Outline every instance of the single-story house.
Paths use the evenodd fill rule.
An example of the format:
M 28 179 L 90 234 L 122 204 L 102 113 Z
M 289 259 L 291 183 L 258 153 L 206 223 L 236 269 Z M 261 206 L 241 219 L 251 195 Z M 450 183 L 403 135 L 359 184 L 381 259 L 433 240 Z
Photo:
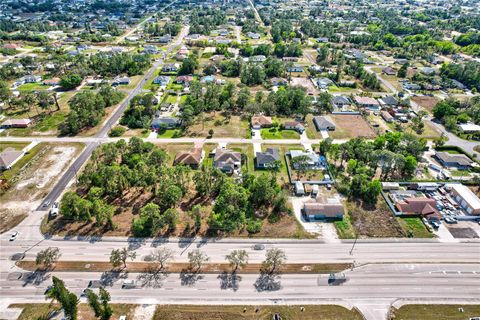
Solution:
M 226 173 L 232 173 L 236 170 L 241 169 L 241 153 L 227 149 L 217 148 L 215 152 L 213 164 L 214 167 Z
M 251 127 L 254 129 L 266 128 L 271 127 L 273 122 L 271 117 L 262 115 L 257 115 L 259 116 L 252 116 L 251 121 Z
M 325 78 L 320 78 L 316 79 L 316 83 L 319 88 L 322 89 L 326 89 L 330 86 L 334 84 L 334 82 L 328 78 L 327 78 L 323 77 Z
M 253 56 L 249 58 L 249 61 L 254 62 L 264 62 L 266 60 L 266 56 L 264 55 L 255 55 L 257 56 Z
M 431 67 L 422 67 L 421 69 L 420 67 L 420 72 L 425 75 L 432 75 L 436 74 L 437 70 Z
M 451 154 L 447 152 L 436 152 L 434 156 L 444 167 L 450 168 L 454 168 L 460 170 L 468 170 L 472 168 L 474 164 L 474 161 L 467 157 L 466 155 L 462 154 Z
M 391 105 L 391 107 L 399 105 L 399 102 L 395 97 L 389 95 L 385 96 L 378 100 L 381 106 L 390 107 Z
M 467 213 L 473 215 L 480 215 L 480 200 L 475 194 L 475 193 L 466 186 L 462 184 L 447 184 L 446 187 L 454 198 Z
M 320 43 L 326 43 L 330 40 L 328 38 L 324 37 L 320 37 L 316 38 L 316 41 Z
M 30 125 L 32 121 L 29 119 L 7 119 L 9 120 L 5 120 L 1 125 L 2 128 L 26 128 Z
M 477 125 L 473 123 L 469 122 L 470 123 L 460 124 L 458 125 L 462 131 L 466 133 L 470 133 L 479 132 L 480 130 L 480 125 Z
M 151 127 L 155 130 L 164 129 L 171 129 L 175 128 L 179 126 L 181 122 L 180 119 L 173 117 L 155 117 L 152 121 Z
M 114 79 L 114 81 L 112 83 L 113 86 L 122 85 L 126 85 L 130 84 L 130 78 L 128 77 L 121 77 Z
M 40 82 L 42 78 L 40 76 L 32 75 L 27 75 L 22 78 L 24 84 L 25 83 L 36 83 Z
M 282 61 L 287 62 L 296 62 L 298 61 L 298 57 L 284 57 L 283 56 Z
M 257 152 L 256 155 L 256 160 L 255 162 L 256 168 L 263 169 L 269 169 L 277 167 L 280 160 L 280 156 L 277 149 L 275 148 L 266 148 L 268 149 L 264 152 Z
M 373 111 L 377 111 L 380 109 L 380 105 L 378 101 L 375 99 L 370 97 L 356 96 L 354 98 L 355 103 L 359 106 L 359 107 L 368 109 Z
M 24 154 L 24 152 L 20 150 L 16 150 L 12 148 L 7 148 L 1 152 L 0 155 L 0 170 L 7 170 L 11 168 L 19 159 L 21 159 Z
M 382 69 L 382 73 L 388 75 L 396 75 L 396 70 L 389 66 L 387 67 L 386 67 Z
M 167 86 L 170 80 L 170 77 L 166 76 L 158 76 L 153 80 L 153 84 L 156 84 L 162 86 Z
M 296 158 L 305 156 L 307 159 L 305 164 L 308 170 L 315 170 L 320 169 L 324 167 L 319 155 L 313 152 L 305 152 L 301 150 L 292 150 L 288 152 L 290 152 L 290 156 L 292 160 L 292 166 L 295 170 L 299 170 L 300 169 L 300 165 L 293 160 Z
M 211 83 L 215 82 L 215 76 L 211 75 L 207 75 L 207 76 L 202 77 L 200 81 L 202 83 Z
M 290 72 L 299 73 L 304 71 L 304 68 L 301 66 L 296 65 L 288 67 L 287 68 L 287 72 Z
M 398 211 L 405 215 L 418 216 L 424 217 L 430 220 L 440 220 L 441 216 L 436 206 L 436 200 L 432 198 L 422 197 L 408 197 L 403 200 L 396 203 L 395 206 Z
M 44 81 L 42 83 L 45 85 L 51 86 L 55 86 L 59 85 L 60 81 L 60 78 L 56 77 L 54 78 L 42 80 Z
M 315 116 L 313 119 L 313 121 L 318 131 L 320 131 L 325 130 L 334 131 L 336 127 L 334 122 L 330 116 Z
M 393 122 L 394 121 L 394 117 L 388 112 L 384 110 L 384 111 L 381 112 L 381 115 L 384 120 L 389 123 Z
M 306 202 L 303 207 L 302 212 L 307 221 L 316 220 L 342 220 L 344 215 L 344 207 L 338 199 L 332 198 L 334 199 L 321 200 L 317 202 Z
M 162 68 L 162 72 L 177 72 L 179 68 L 179 65 L 175 63 L 168 63 L 170 64 L 165 64 Z
M 184 165 L 189 166 L 193 169 L 195 169 L 199 168 L 205 153 L 201 147 L 195 147 L 190 151 L 178 152 L 174 160 L 174 165 Z
M 171 39 L 171 35 L 167 34 L 169 35 L 165 35 L 158 38 L 158 42 L 161 43 L 166 44 L 164 43 L 168 43 L 170 42 L 172 38 Z
M 142 51 L 146 54 L 157 54 L 158 52 L 158 48 L 156 46 L 152 45 L 146 45 L 142 48 L 145 49 Z
M 193 76 L 190 76 L 184 75 L 182 76 L 178 76 L 175 81 L 178 84 L 182 84 L 186 85 L 193 81 Z
M 414 83 L 410 83 L 406 82 L 404 83 L 403 84 L 403 88 L 407 90 L 421 90 L 422 87 L 418 84 Z
M 283 124 L 283 128 L 287 130 L 294 130 L 301 134 L 305 131 L 305 128 L 303 124 L 297 121 L 288 121 Z
M 247 32 L 247 37 L 249 37 L 251 39 L 260 39 L 261 35 L 260 37 L 260 34 L 252 32 Z
M 349 97 L 345 96 L 334 96 L 332 100 L 332 104 L 339 109 L 343 109 L 344 107 L 349 106 L 353 103 L 352 102 Z

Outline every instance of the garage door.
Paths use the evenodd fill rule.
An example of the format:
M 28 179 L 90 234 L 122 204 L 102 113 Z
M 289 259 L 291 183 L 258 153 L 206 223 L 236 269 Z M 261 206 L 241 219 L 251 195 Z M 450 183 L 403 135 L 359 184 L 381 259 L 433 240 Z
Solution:
M 461 206 L 464 208 L 468 207 L 467 206 L 467 204 L 464 200 L 461 202 Z
M 469 208 L 466 209 L 467 213 L 472 214 L 473 210 L 473 209 L 469 207 Z

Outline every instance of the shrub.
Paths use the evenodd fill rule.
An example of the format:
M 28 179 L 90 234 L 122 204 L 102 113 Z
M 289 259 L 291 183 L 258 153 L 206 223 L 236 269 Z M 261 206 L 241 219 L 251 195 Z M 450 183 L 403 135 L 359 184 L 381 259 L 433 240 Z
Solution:
M 110 130 L 109 135 L 111 137 L 119 137 L 123 135 L 126 131 L 126 128 L 125 128 L 121 126 L 116 126 Z
M 263 225 L 263 221 L 261 220 L 253 220 L 253 219 L 247 221 L 247 226 L 246 228 L 249 233 L 257 233 L 261 231 Z

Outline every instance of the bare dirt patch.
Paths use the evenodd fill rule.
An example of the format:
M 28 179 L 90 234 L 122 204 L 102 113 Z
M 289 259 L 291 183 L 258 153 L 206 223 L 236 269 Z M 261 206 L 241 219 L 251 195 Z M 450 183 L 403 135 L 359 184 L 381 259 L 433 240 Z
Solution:
M 430 113 L 432 113 L 433 107 L 438 103 L 439 99 L 433 96 L 434 97 L 428 96 L 417 96 L 412 98 L 412 100 L 420 106 L 427 110 Z
M 332 119 L 336 125 L 335 131 L 330 131 L 329 134 L 332 138 L 337 139 L 342 139 L 359 137 L 374 138 L 376 137 L 376 134 L 366 121 L 359 115 L 331 115 Z
M 290 84 L 290 85 L 295 86 L 299 86 L 304 87 L 307 91 L 307 93 L 310 93 L 314 94 L 319 92 L 318 91 L 314 86 L 312 82 L 309 78 L 303 77 L 292 77 Z
M 81 150 L 81 144 L 68 144 L 62 145 L 48 144 L 44 144 L 39 151 L 10 181 L 11 186 L 0 198 L 2 204 L 0 211 L 1 232 L 8 230 L 22 221 L 28 214 L 28 213 L 36 208 L 47 194 L 56 181 L 74 158 Z

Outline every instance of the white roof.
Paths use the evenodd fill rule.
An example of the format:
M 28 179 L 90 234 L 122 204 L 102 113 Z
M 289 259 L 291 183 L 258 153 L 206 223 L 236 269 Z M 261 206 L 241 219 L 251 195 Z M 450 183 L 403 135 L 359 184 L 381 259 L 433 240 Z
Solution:
M 449 184 L 446 186 L 451 188 L 451 189 L 456 191 L 463 199 L 473 210 L 477 210 L 480 209 L 480 200 L 469 188 L 462 184 Z
M 459 127 L 464 131 L 480 131 L 480 126 L 472 123 L 467 123 L 465 124 L 460 124 Z

